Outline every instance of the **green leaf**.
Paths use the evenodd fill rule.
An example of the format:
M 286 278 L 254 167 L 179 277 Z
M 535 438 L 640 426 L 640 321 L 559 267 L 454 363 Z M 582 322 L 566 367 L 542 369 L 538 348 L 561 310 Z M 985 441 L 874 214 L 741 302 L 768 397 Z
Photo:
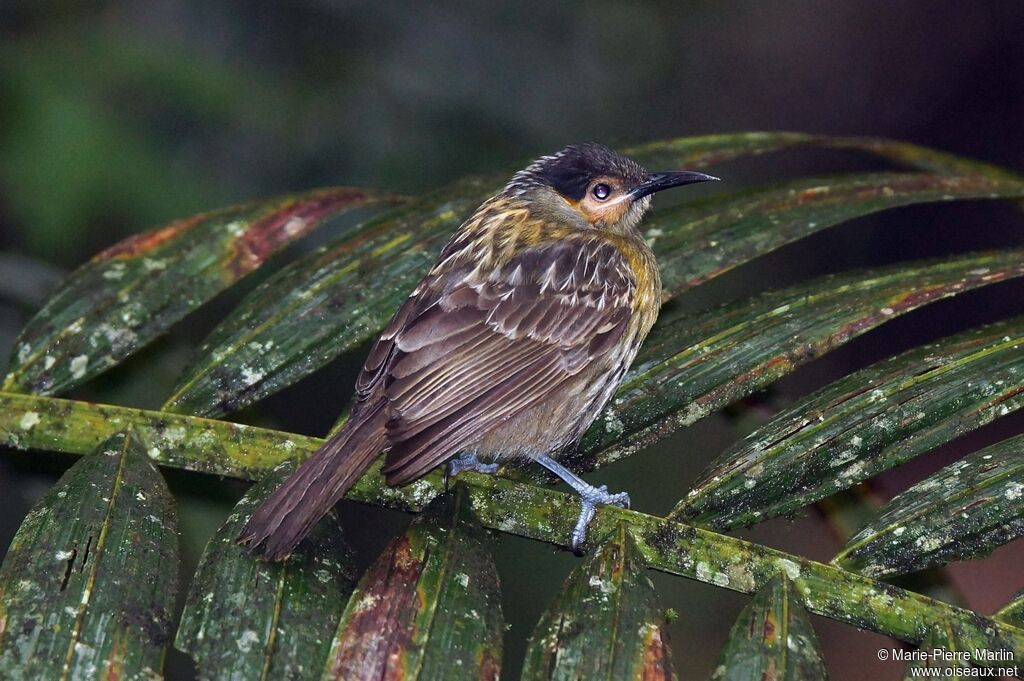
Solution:
M 927 304 L 977 288 L 1024 275 L 1024 250 L 974 255 L 928 263 L 910 263 L 873 271 L 860 271 L 822 278 L 784 290 L 775 291 L 696 315 L 663 316 L 646 341 L 615 397 L 585 436 L 576 463 L 583 468 L 591 468 L 617 460 L 658 439 L 680 425 L 688 425 L 719 408 L 760 389 L 806 363 L 900 315 Z
M 195 364 L 185 374 L 164 408 L 179 412 L 218 415 L 239 408 L 285 387 L 377 334 L 419 279 L 426 273 L 455 228 L 495 189 L 493 183 L 479 181 L 460 184 L 396 213 L 378 219 L 288 267 L 251 294 L 231 316 L 205 341 Z M 849 219 L 882 209 L 922 202 L 974 198 L 1020 197 L 1024 192 L 1024 183 L 976 175 L 950 176 L 919 173 L 878 173 L 816 180 L 802 180 L 762 190 L 747 191 L 666 211 L 646 223 L 645 232 L 657 255 L 667 298 L 697 285 L 755 257 Z M 374 285 L 364 283 L 372 276 Z
M 414 285 L 425 274 L 455 228 L 501 185 L 497 180 L 469 179 L 436 193 L 403 210 L 380 217 L 287 268 L 250 295 L 234 313 L 210 335 L 163 408 L 184 413 L 220 415 L 252 403 L 287 386 L 377 334 Z M 954 176 L 948 177 L 926 173 L 894 173 L 855 175 L 838 179 L 802 181 L 668 211 L 649 224 L 646 232 L 661 260 L 667 295 L 676 294 L 751 258 L 842 221 L 877 210 L 919 202 L 972 198 L 1020 197 L 1024 191 L 1021 177 L 992 166 L 889 140 L 837 138 L 786 133 L 755 133 L 689 138 L 656 143 L 633 149 L 644 159 L 667 165 L 694 165 L 794 147 L 832 146 L 863 151 Z
M 977 174 L 1006 179 L 1020 179 L 1019 175 L 997 166 L 896 140 L 868 137 L 841 137 L 794 132 L 741 132 L 680 138 L 646 143 L 628 149 L 624 152 L 637 158 L 654 170 L 675 166 L 702 168 L 743 157 L 795 149 L 816 148 L 828 148 L 860 152 L 887 159 L 914 168 L 947 174 Z
M 51 394 L 64 391 L 110 368 L 166 331 L 171 325 L 264 263 L 268 258 L 327 219 L 368 204 L 399 200 L 394 196 L 357 188 L 339 187 L 239 205 L 187 218 L 124 240 L 96 256 L 72 274 L 20 334 L 3 390 Z
M 174 645 L 194 658 L 201 680 L 262 679 L 319 680 L 330 647 L 331 637 L 356 581 L 350 551 L 344 542 L 339 521 L 333 512 L 320 522 L 285 562 L 266 562 L 236 543 L 239 533 L 258 503 L 281 483 L 294 467 L 288 464 L 278 466 L 240 500 L 229 518 L 207 545 L 192 583 Z
M 1024 590 L 1021 590 L 1005 605 L 993 616 L 993 618 L 1019 627 L 1024 627 Z
M 173 500 L 164 482 L 133 436 L 120 434 L 109 439 L 95 453 L 78 461 L 28 514 L 15 537 L 0 570 L 0 677 L 13 680 L 101 678 L 150 679 L 159 675 L 173 626 L 171 618 L 177 586 L 177 522 Z
M 316 370 L 341 353 L 357 346 L 379 331 L 429 267 L 456 227 L 497 187 L 493 181 L 474 179 L 461 182 L 419 201 L 376 218 L 287 266 L 247 296 L 228 318 L 215 329 L 197 352 L 197 358 L 185 373 L 163 408 L 172 411 L 205 415 L 220 415 L 265 397 Z
M 751 603 L 744 608 L 731 630 L 729 639 L 711 677 L 712 681 L 760 681 L 767 679 L 782 681 L 801 681 L 828 678 L 818 641 L 810 621 L 795 592 L 792 582 L 781 574 L 758 591 Z
M 649 568 L 748 593 L 783 571 L 797 584 L 808 611 L 906 641 L 920 642 L 930 626 L 941 620 L 955 621 L 975 647 L 1010 647 L 1018 659 L 1024 659 L 1024 630 L 877 580 L 726 535 L 629 510 L 601 506 L 590 526 L 590 536 L 605 536 L 625 522 Z M 259 477 L 289 455 L 301 460 L 324 441 L 293 434 L 186 416 L 38 396 L 0 393 L 0 441 L 71 453 L 88 453 L 92 438 L 116 426 L 136 428 L 159 447 L 143 445 L 152 460 L 171 467 L 220 472 L 241 477 Z M 579 512 L 578 496 L 502 478 L 465 472 L 458 477 L 465 486 L 474 515 L 484 527 L 566 547 Z M 377 464 L 369 470 L 350 491 L 346 498 L 406 510 L 418 510 L 444 491 L 441 475 L 433 473 L 403 488 L 386 487 Z
M 0 393 L 0 443 L 14 448 L 52 450 L 86 454 L 120 430 L 130 427 L 150 459 L 162 465 L 248 479 L 257 479 L 279 463 L 290 458 L 305 458 L 322 444 L 324 440 L 221 421 L 182 416 L 163 412 L 20 394 Z
M 874 577 L 882 577 L 909 572 L 987 554 L 995 548 L 1024 534 L 1024 434 L 976 452 L 950 465 L 891 500 L 871 522 L 853 536 L 833 560 L 833 564 Z
M 815 510 L 822 515 L 834 537 L 842 542 L 848 541 L 856 532 L 874 519 L 878 511 L 885 503 L 873 485 L 863 484 L 836 493 L 816 503 Z M 901 586 L 945 602 L 962 607 L 968 607 L 965 598 L 944 568 L 937 567 L 918 572 L 897 582 Z
M 625 523 L 648 567 L 732 590 L 752 593 L 783 572 L 794 582 L 805 608 L 813 613 L 910 642 L 919 643 L 932 625 L 941 621 L 953 621 L 973 648 L 1012 649 L 1018 660 L 1024 658 L 1024 630 L 979 617 L 976 613 L 867 577 L 726 535 L 625 509 L 600 506 L 589 528 L 590 536 L 604 536 L 614 531 L 620 523 Z M 579 511 L 578 497 L 530 485 L 518 484 L 492 476 L 464 473 L 459 475 L 468 483 L 473 510 L 485 527 L 566 546 Z
M 324 444 L 324 439 L 227 422 L 155 411 L 20 394 L 0 393 L 0 444 L 22 449 L 41 449 L 86 454 L 117 431 L 131 427 L 150 460 L 163 466 L 252 480 L 260 479 L 272 468 L 286 460 L 302 461 Z M 347 498 L 365 501 L 384 501 L 390 506 L 407 510 L 420 510 L 441 491 L 441 475 L 438 471 L 399 489 L 385 485 L 378 460 L 350 491 Z
M 391 542 L 361 579 L 339 623 L 323 679 L 383 678 L 400 680 L 442 681 L 467 679 L 496 681 L 500 670 L 503 627 L 497 574 L 491 556 L 482 543 L 480 528 L 466 506 L 464 489 L 460 484 L 453 495 L 445 495 L 414 520 L 407 533 Z
M 965 647 L 957 635 L 955 624 L 942 623 L 931 630 L 916 651 L 899 651 L 911 658 L 904 677 L 904 681 L 923 678 L 934 678 L 943 681 L 954 681 L 971 675 L 967 672 L 972 667 L 970 660 L 973 652 L 969 647 Z M 951 672 L 947 674 L 943 670 Z
M 944 175 L 914 172 L 854 174 L 835 177 L 802 179 L 766 188 L 749 190 L 722 197 L 713 197 L 655 214 L 642 224 L 642 231 L 656 253 L 666 294 L 672 296 L 705 282 L 733 268 L 785 245 L 849 220 L 886 209 L 929 202 L 990 198 L 1018 198 L 1024 195 L 1024 181 L 991 178 L 983 175 Z
M 573 569 L 556 598 L 541 617 L 529 640 L 522 677 L 522 681 L 573 681 L 579 679 L 613 679 L 627 681 L 648 681 L 676 679 L 666 636 L 665 610 L 660 607 L 652 582 L 644 573 L 643 560 L 624 526 L 620 526 L 586 561 Z
M 670 517 L 687 518 L 713 528 L 735 528 L 791 511 L 853 485 L 1013 411 L 1024 403 L 1020 380 L 1024 367 L 1024 354 L 1018 349 L 1024 341 L 1024 317 L 961 333 L 915 349 L 856 372 L 808 396 L 728 450 L 708 468 L 685 499 L 671 512 Z

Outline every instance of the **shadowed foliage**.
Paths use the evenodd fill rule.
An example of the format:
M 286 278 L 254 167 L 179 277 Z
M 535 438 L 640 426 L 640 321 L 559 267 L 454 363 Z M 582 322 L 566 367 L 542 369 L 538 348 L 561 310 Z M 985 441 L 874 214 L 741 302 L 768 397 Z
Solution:
M 827 676 L 820 647 L 810 621 L 793 590 L 793 584 L 781 574 L 760 590 L 740 615 L 732 629 L 721 658 L 712 675 L 712 681 L 762 681 L 768 679 L 783 681 L 825 680 Z
M 104 442 L 95 452 L 76 463 L 40 501 L 24 521 L 0 569 L 0 669 L 5 679 L 141 678 L 159 671 L 175 625 L 171 618 L 178 577 L 177 524 L 174 502 L 161 476 L 147 459 L 136 437 L 121 433 Z
M 530 639 L 522 677 L 523 681 L 570 681 L 574 679 L 611 678 L 633 681 L 677 680 L 665 631 L 665 611 L 659 604 L 650 579 L 644 574 L 642 557 L 625 527 L 620 525 L 610 537 L 596 548 L 594 554 L 570 573 L 557 598 L 543 614 Z
M 235 541 L 246 519 L 261 500 L 281 482 L 294 467 L 286 463 L 272 470 L 241 499 L 228 519 L 207 545 L 186 601 L 174 646 L 194 657 L 202 680 L 252 679 L 319 679 L 331 642 L 330 635 L 356 581 L 350 553 L 344 541 L 337 517 L 332 513 L 304 540 L 290 558 L 282 563 L 262 562 Z M 229 640 L 236 641 L 234 646 L 223 646 Z

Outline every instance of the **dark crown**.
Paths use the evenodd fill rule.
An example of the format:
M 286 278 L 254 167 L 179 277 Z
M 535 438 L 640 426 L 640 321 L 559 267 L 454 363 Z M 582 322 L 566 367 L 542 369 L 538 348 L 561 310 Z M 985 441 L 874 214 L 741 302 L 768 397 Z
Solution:
M 628 187 L 637 186 L 646 175 L 645 169 L 632 159 L 621 156 L 606 146 L 596 143 L 583 143 L 567 146 L 556 154 L 539 158 L 523 170 L 515 174 L 505 189 L 507 193 L 518 194 L 529 189 L 544 186 L 550 187 L 564 196 L 575 201 L 582 199 L 590 183 L 597 177 L 606 176 L 621 178 Z

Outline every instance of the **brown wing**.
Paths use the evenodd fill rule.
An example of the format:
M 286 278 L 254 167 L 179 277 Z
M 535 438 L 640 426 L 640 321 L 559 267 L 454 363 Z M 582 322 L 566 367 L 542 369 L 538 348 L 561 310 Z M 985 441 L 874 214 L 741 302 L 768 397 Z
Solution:
M 384 470 L 390 484 L 401 484 L 428 472 L 458 450 L 473 443 L 513 416 L 542 402 L 614 346 L 623 335 L 629 320 L 636 283 L 619 249 L 598 237 L 590 236 L 526 249 L 504 266 L 482 276 L 465 269 L 454 269 L 434 282 L 430 299 L 409 300 L 369 356 L 358 386 L 364 396 L 381 382 L 387 402 L 389 451 Z

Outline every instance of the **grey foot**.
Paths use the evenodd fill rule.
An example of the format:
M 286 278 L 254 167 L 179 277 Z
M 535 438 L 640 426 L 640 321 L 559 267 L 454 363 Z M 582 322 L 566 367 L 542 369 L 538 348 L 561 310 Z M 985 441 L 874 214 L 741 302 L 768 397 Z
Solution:
M 536 461 L 563 480 L 579 494 L 581 499 L 581 510 L 571 536 L 571 548 L 576 555 L 582 555 L 582 548 L 586 538 L 587 529 L 596 511 L 597 506 L 604 505 L 612 505 L 622 508 L 630 508 L 630 497 L 626 492 L 614 493 L 609 493 L 606 486 L 594 487 L 563 466 L 547 456 L 539 456 Z
M 493 474 L 497 472 L 500 464 L 494 463 L 485 464 L 479 461 L 475 454 L 471 453 L 463 453 L 458 456 L 450 460 L 446 465 L 444 475 L 444 487 L 447 490 L 450 479 L 462 472 L 468 470 L 485 474 Z
M 626 509 L 630 508 L 630 498 L 627 492 L 609 493 L 606 486 L 594 487 L 588 485 L 588 489 L 580 490 L 581 504 L 581 510 L 572 533 L 572 550 L 577 555 L 583 555 L 582 547 L 586 540 L 587 529 L 596 511 L 597 506 L 604 505 L 611 505 Z

